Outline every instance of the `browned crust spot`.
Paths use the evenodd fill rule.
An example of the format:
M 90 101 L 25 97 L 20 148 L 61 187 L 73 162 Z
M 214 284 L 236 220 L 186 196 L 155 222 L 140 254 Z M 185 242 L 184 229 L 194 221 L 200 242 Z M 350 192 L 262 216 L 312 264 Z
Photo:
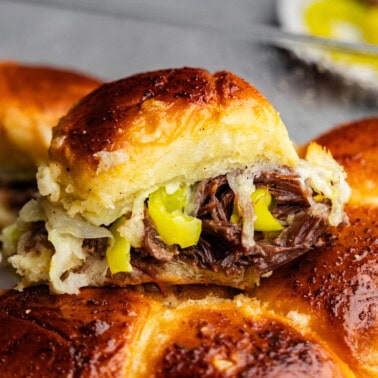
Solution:
M 253 87 L 244 80 L 229 72 L 224 71 L 218 72 L 213 75 L 204 69 L 183 67 L 179 69 L 168 69 L 134 75 L 120 80 L 103 85 L 82 100 L 62 121 L 54 134 L 54 138 L 65 137 L 64 144 L 61 148 L 51 149 L 51 157 L 61 162 L 62 152 L 67 165 L 80 162 L 93 166 L 97 164 L 94 154 L 100 151 L 114 151 L 122 148 L 127 151 L 128 144 L 137 145 L 133 131 L 143 112 L 143 104 L 151 100 L 163 103 L 158 113 L 166 112 L 168 118 L 179 111 L 185 114 L 186 110 L 191 107 L 214 109 L 225 106 L 230 102 L 252 97 L 262 101 L 266 101 L 264 97 Z
M 234 312 L 223 312 L 211 310 L 199 310 L 193 313 L 189 320 L 178 325 L 179 334 L 170 343 L 164 351 L 161 360 L 157 363 L 156 377 L 188 377 L 197 376 L 203 377 L 238 376 L 269 377 L 295 375 L 296 377 L 323 376 L 334 376 L 335 368 L 327 355 L 318 344 L 306 339 L 298 332 L 292 328 L 274 319 L 247 319 Z
M 83 289 L 79 295 L 50 296 L 47 287 L 36 287 L 19 292 L 10 291 L 0 297 L 0 369 L 2 377 L 26 376 L 31 377 L 93 376 L 94 373 L 104 377 L 120 376 L 126 367 L 125 362 L 128 356 L 127 347 L 134 342 L 140 329 L 149 313 L 151 302 L 140 294 L 123 289 L 110 288 L 104 289 L 99 293 L 97 289 Z

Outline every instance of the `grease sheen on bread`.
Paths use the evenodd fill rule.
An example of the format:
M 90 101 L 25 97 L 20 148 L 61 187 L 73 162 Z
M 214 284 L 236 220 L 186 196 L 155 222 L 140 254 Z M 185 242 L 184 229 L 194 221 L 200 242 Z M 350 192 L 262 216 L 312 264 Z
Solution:
M 378 206 L 378 156 L 377 152 L 378 146 L 378 140 L 376 136 L 378 133 L 377 118 L 369 118 L 343 124 L 320 136 L 315 140 L 320 144 L 331 150 L 334 157 L 345 169 L 348 175 L 348 181 L 352 189 L 351 196 L 349 202 L 358 205 L 365 204 L 368 206 Z
M 296 377 L 355 377 L 350 370 L 315 334 L 293 322 L 264 309 L 258 302 L 242 296 L 233 299 L 219 298 L 211 295 L 201 299 L 191 299 L 189 293 L 184 301 L 173 306 L 162 303 L 162 297 L 124 288 L 85 288 L 77 295 L 51 296 L 43 287 L 34 287 L 19 293 L 11 291 L 0 297 L 0 365 L 4 377 L 22 376 L 35 377 L 123 377 L 127 378 L 148 377 L 231 377 L 244 376 L 267 377 L 290 376 L 294 373 Z

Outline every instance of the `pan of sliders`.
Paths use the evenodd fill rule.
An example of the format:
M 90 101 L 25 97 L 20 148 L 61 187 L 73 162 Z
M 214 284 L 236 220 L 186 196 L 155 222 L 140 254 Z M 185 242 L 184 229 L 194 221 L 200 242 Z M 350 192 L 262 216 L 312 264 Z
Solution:
M 296 150 L 278 113 L 264 96 L 251 84 L 230 72 L 211 73 L 203 69 L 187 67 L 142 73 L 100 86 L 84 97 L 63 116 L 54 129 L 48 158 L 37 170 L 38 193 L 23 206 L 16 221 L 5 228 L 1 235 L 3 263 L 18 274 L 19 282 L 13 290 L 4 291 L 0 298 L 0 370 L 4 377 L 373 377 L 378 375 L 377 341 L 377 282 L 376 259 L 378 236 L 376 207 L 378 195 L 377 143 L 378 119 L 373 118 L 337 127 Z

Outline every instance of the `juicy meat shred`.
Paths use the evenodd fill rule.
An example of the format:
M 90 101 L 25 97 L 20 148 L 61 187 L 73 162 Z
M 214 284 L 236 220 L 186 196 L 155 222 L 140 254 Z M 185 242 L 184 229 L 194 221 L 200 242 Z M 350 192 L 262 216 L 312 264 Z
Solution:
M 254 179 L 254 183 L 257 188 L 268 187 L 271 194 L 280 205 L 288 204 L 292 206 L 296 204 L 303 206 L 308 206 L 311 204 L 312 196 L 312 191 L 310 187 L 304 185 L 300 177 L 291 170 L 293 169 L 285 168 L 279 171 L 263 172 L 256 175 Z
M 235 248 L 240 244 L 241 236 L 241 229 L 238 225 L 234 224 L 230 224 L 229 222 L 223 221 L 212 220 L 204 219 L 202 222 L 202 235 L 212 239 L 217 240 L 222 244 L 227 244 L 231 247 Z
M 83 248 L 85 249 L 87 253 L 92 254 L 98 254 L 102 257 L 104 257 L 105 256 L 108 245 L 108 238 L 97 238 L 95 239 L 84 239 L 83 244 Z
M 255 175 L 254 183 L 257 188 L 268 188 L 276 203 L 276 207 L 272 211 L 273 215 L 286 225 L 283 231 L 275 232 L 255 232 L 255 245 L 251 247 L 242 246 L 241 239 L 242 231 L 241 226 L 230 222 L 235 194 L 231 189 L 225 175 L 205 180 L 197 184 L 194 196 L 196 212 L 195 216 L 202 220 L 202 231 L 198 244 L 188 248 L 181 249 L 177 246 L 167 246 L 159 238 L 153 224 L 147 215 L 145 219 L 144 252 L 160 261 L 166 261 L 176 257 L 194 262 L 199 267 L 216 271 L 222 271 L 228 274 L 241 272 L 247 267 L 254 265 L 259 274 L 263 274 L 280 266 L 296 258 L 310 249 L 321 244 L 323 235 L 328 225 L 329 204 L 317 203 L 312 198 L 313 194 L 312 189 L 302 181 L 300 177 L 290 168 L 282 168 L 278 170 L 267 172 L 260 172 Z
M 226 176 L 219 176 L 212 179 L 208 179 L 203 181 L 198 185 L 196 197 L 198 211 L 196 216 L 201 219 L 209 218 L 215 220 L 228 222 L 232 212 L 232 206 L 234 198 L 234 194 L 228 184 Z
M 178 247 L 175 245 L 169 246 L 164 243 L 160 238 L 154 226 L 152 221 L 148 215 L 148 211 L 145 211 L 144 224 L 145 231 L 143 239 L 143 243 L 144 249 L 141 253 L 146 253 L 151 256 L 161 261 L 168 261 L 172 259 L 174 255 L 178 254 Z

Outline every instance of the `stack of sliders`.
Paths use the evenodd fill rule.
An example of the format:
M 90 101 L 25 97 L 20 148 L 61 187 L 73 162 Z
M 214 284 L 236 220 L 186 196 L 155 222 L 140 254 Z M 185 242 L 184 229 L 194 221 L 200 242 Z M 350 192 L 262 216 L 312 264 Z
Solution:
M 19 210 L 31 197 L 37 190 L 35 179 L 38 166 L 47 162 L 47 152 L 51 139 L 52 134 L 51 130 L 62 116 L 82 97 L 97 87 L 100 82 L 85 75 L 65 70 L 43 66 L 26 65 L 13 62 L 0 62 L 0 69 L 0 224 L 0 228 L 14 222 Z
M 353 377 L 363 371 L 368 377 L 378 363 L 374 361 L 374 347 L 361 349 L 369 363 L 356 350 L 351 365 L 347 348 L 332 341 L 336 333 L 319 332 L 316 324 L 332 328 L 332 322 L 312 314 L 310 305 L 277 307 L 269 300 L 286 281 L 276 282 L 276 287 L 265 289 L 277 274 L 262 279 L 254 294 L 259 300 L 250 294 L 262 277 L 287 270 L 287 264 L 306 253 L 316 255 L 320 249 L 332 255 L 336 239 L 343 246 L 344 236 L 350 234 L 348 218 L 343 209 L 350 193 L 344 170 L 322 146 L 310 142 L 303 160 L 298 156 L 276 111 L 254 87 L 229 72 L 210 73 L 200 69 L 183 68 L 146 73 L 103 85 L 80 101 L 54 128 L 48 164 L 38 170 L 39 197 L 24 206 L 17 221 L 3 233 L 3 258 L 21 276 L 17 289 L 4 293 L 0 300 L 0 368 L 10 376 L 123 376 L 128 377 L 249 376 Z M 335 299 L 327 304 L 334 313 L 339 310 Z M 343 280 L 340 293 L 347 293 L 349 282 Z M 360 301 L 368 317 L 371 303 Z

